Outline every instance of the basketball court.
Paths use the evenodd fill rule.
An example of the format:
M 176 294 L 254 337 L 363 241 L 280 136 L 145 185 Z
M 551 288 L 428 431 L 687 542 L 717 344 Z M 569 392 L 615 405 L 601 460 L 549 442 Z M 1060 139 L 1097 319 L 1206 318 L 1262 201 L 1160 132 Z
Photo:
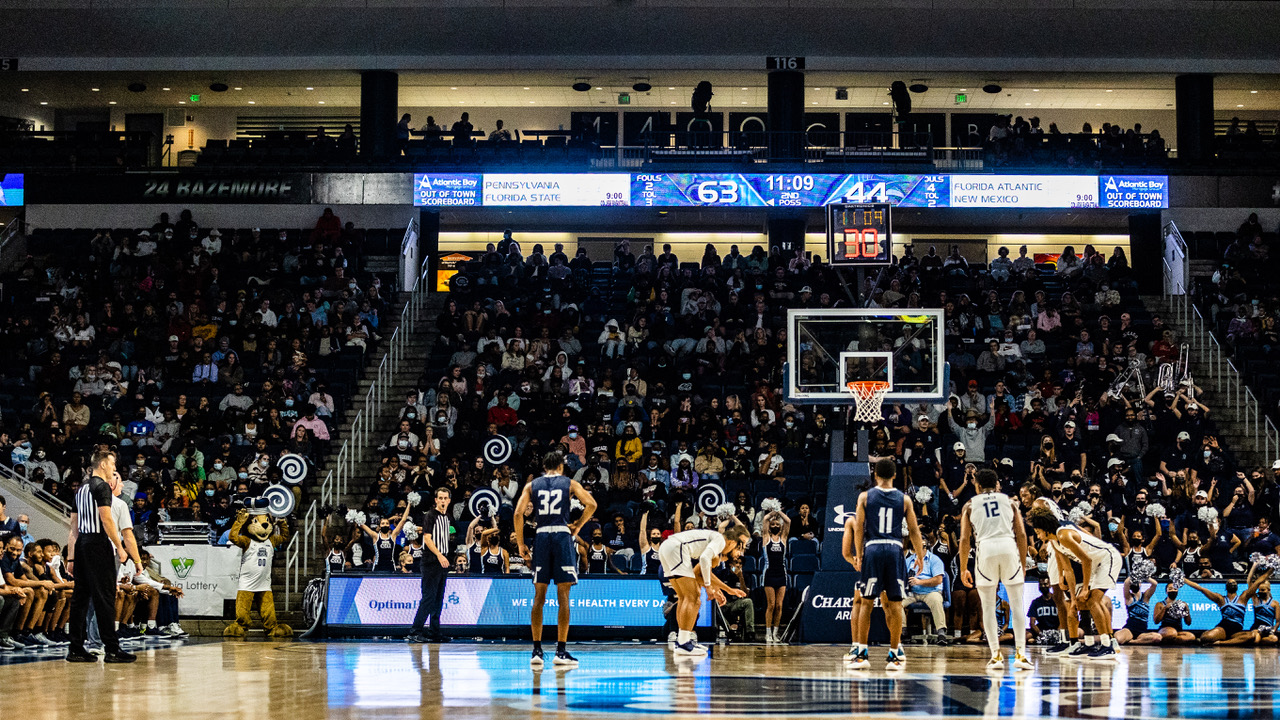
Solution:
M 141 719 L 165 717 L 397 718 L 638 717 L 694 715 L 816 717 L 828 716 L 897 717 L 1259 718 L 1280 716 L 1280 660 L 1273 651 L 1182 648 L 1123 650 L 1117 664 L 1065 662 L 1031 651 L 1036 670 L 1014 676 L 985 674 L 986 645 L 944 648 L 909 646 L 907 670 L 892 675 L 883 671 L 883 648 L 873 649 L 873 670 L 856 674 L 843 668 L 840 645 L 778 646 L 737 645 L 716 649 L 715 658 L 674 662 L 664 644 L 581 644 L 573 647 L 582 664 L 573 670 L 530 670 L 527 643 L 412 645 L 397 642 L 266 643 L 250 641 L 198 643 L 143 652 L 134 666 L 68 665 L 57 658 L 0 669 L 7 688 L 58 687 L 62 691 L 42 693 L 39 705 L 22 710 L 22 717 L 113 717 Z

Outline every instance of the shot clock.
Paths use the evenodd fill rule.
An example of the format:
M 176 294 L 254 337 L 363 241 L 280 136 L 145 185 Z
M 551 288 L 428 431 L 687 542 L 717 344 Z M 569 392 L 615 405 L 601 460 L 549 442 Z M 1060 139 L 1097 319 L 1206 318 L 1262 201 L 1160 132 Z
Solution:
M 827 206 L 827 252 L 831 264 L 838 266 L 870 266 L 885 265 L 891 263 L 891 228 L 890 205 L 886 203 L 835 203 Z

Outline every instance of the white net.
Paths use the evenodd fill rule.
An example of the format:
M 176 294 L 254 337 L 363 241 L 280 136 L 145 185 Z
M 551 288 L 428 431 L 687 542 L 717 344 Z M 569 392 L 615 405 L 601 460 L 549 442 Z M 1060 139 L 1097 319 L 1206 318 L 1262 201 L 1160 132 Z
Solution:
M 847 383 L 846 388 L 855 397 L 855 413 L 854 418 L 855 422 L 876 423 L 882 419 L 882 405 L 886 394 L 889 390 L 889 384 L 881 381 L 856 381 Z

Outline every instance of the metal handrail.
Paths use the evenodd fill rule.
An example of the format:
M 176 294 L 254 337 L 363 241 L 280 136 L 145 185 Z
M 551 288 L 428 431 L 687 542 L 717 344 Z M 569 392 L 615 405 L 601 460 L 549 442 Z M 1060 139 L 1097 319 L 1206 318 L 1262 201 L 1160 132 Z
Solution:
M 20 474 L 8 464 L 0 463 L 0 475 L 12 481 L 32 496 L 40 500 L 42 504 L 58 512 L 64 517 L 69 518 L 73 511 L 72 507 L 46 491 L 41 487 L 29 481 L 25 476 Z
M 428 280 L 428 262 L 424 260 L 400 317 L 399 324 L 388 340 L 385 352 L 374 373 L 372 382 L 364 397 L 364 406 L 356 414 L 339 450 L 332 467 L 320 484 L 318 496 L 312 500 L 285 549 L 285 607 L 291 606 L 294 593 L 301 591 L 304 575 L 311 564 L 311 551 L 316 545 L 322 522 L 319 508 L 325 505 L 336 505 L 348 494 L 348 490 L 366 457 L 366 450 L 373 441 L 374 426 L 390 398 L 390 389 L 406 356 L 406 347 L 416 328 L 418 319 L 426 305 L 431 286 Z
M 1272 463 L 1280 454 L 1280 431 L 1263 410 L 1254 393 L 1242 380 L 1240 372 L 1226 354 L 1199 309 L 1195 305 L 1189 292 L 1178 293 L 1170 290 L 1178 286 L 1172 282 L 1174 269 L 1164 260 L 1163 273 L 1162 298 L 1169 309 L 1173 321 L 1201 366 L 1207 369 L 1210 383 L 1230 407 L 1215 409 L 1233 413 L 1253 440 L 1253 451 L 1262 453 L 1265 463 Z

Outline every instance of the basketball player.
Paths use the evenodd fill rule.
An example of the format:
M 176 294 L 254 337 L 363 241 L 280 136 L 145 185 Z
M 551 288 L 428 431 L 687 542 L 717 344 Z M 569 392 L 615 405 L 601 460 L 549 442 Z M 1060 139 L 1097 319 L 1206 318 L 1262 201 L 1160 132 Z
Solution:
M 558 597 L 557 644 L 553 664 L 561 666 L 576 666 L 579 662 L 565 649 L 570 625 L 570 590 L 578 578 L 578 561 L 575 540 L 582 526 L 592 517 L 597 505 L 591 494 L 580 484 L 564 475 L 564 455 L 554 450 L 543 459 L 544 475 L 526 484 L 514 509 L 514 518 L 524 518 L 532 502 L 537 526 L 532 555 L 524 541 L 525 522 L 517 520 L 515 530 L 518 552 L 533 569 L 535 596 L 530 618 L 533 647 L 530 663 L 532 667 L 543 667 L 544 659 L 541 643 L 543 628 L 543 608 L 549 583 L 555 580 Z M 577 498 L 584 508 L 577 522 L 570 521 L 571 498 Z
M 907 526 L 907 535 L 915 552 L 915 569 L 917 573 L 923 571 L 924 554 L 922 541 L 911 500 L 892 485 L 897 471 L 893 460 L 882 458 L 874 464 L 875 486 L 859 495 L 854 526 L 856 553 L 852 563 L 862 578 L 858 635 L 855 640 L 859 656 L 851 662 L 850 669 L 866 669 L 870 667 L 867 645 L 872 604 L 877 597 L 881 597 L 890 639 L 887 669 L 893 671 L 905 669 L 905 654 L 900 644 L 904 615 L 902 604 L 907 574 L 902 548 L 903 524 Z
M 1077 569 L 1077 563 L 1070 562 L 1059 564 L 1053 543 L 1044 545 L 1048 579 L 1052 586 L 1052 599 L 1058 612 L 1061 631 L 1061 640 L 1044 652 L 1049 655 L 1060 655 L 1074 652 L 1084 644 L 1080 642 L 1080 624 L 1079 609 L 1075 604 Z M 1020 500 L 1033 510 L 1037 508 L 1045 508 L 1062 522 L 1067 518 L 1055 501 L 1047 497 L 1038 497 L 1038 488 L 1029 481 L 1020 488 Z
M 1060 568 L 1073 559 L 1081 564 L 1080 581 L 1076 596 L 1076 605 L 1086 607 L 1094 623 L 1094 634 L 1085 635 L 1084 645 L 1066 654 L 1065 658 L 1115 662 L 1117 655 L 1111 632 L 1111 603 L 1105 593 L 1116 584 L 1122 565 L 1122 557 L 1117 549 L 1107 543 L 1084 532 L 1068 521 L 1060 520 L 1048 507 L 1036 507 L 1028 515 L 1028 521 L 1041 541 L 1052 544 Z
M 397 569 L 396 564 L 398 559 L 397 544 L 396 540 L 409 516 L 410 508 L 407 504 L 397 524 L 392 528 L 390 517 L 380 519 L 378 528 L 376 532 L 367 525 L 362 524 L 361 528 L 371 537 L 374 551 L 371 572 L 394 573 Z
M 713 569 L 747 546 L 751 539 L 748 529 L 733 517 L 733 505 L 725 504 L 723 513 L 717 513 L 728 518 L 721 522 L 718 530 L 695 529 L 673 534 L 662 542 L 659 553 L 663 574 L 670 582 L 677 596 L 677 614 L 678 634 L 674 654 L 678 657 L 695 657 L 708 655 L 707 649 L 696 641 L 694 629 L 697 620 L 702 592 L 721 606 L 726 602 L 725 594 L 745 598 L 744 590 L 730 588 L 712 573 Z
M 999 477 L 992 469 L 981 469 L 976 474 L 977 494 L 966 504 L 961 513 L 960 557 L 968 557 L 971 539 L 977 546 L 976 570 L 977 574 L 976 586 L 982 605 L 982 622 L 991 657 L 987 665 L 987 670 L 1003 670 L 1005 659 L 999 650 L 1000 628 L 996 616 L 999 585 L 1003 583 L 1008 597 L 1015 649 L 1014 670 L 1031 670 L 1035 668 L 1025 656 L 1027 618 L 1024 610 L 1023 597 L 1027 540 L 1021 514 L 1018 508 L 1013 506 L 1008 496 L 998 491 Z M 965 567 L 961 579 L 966 587 L 975 587 L 974 575 Z

